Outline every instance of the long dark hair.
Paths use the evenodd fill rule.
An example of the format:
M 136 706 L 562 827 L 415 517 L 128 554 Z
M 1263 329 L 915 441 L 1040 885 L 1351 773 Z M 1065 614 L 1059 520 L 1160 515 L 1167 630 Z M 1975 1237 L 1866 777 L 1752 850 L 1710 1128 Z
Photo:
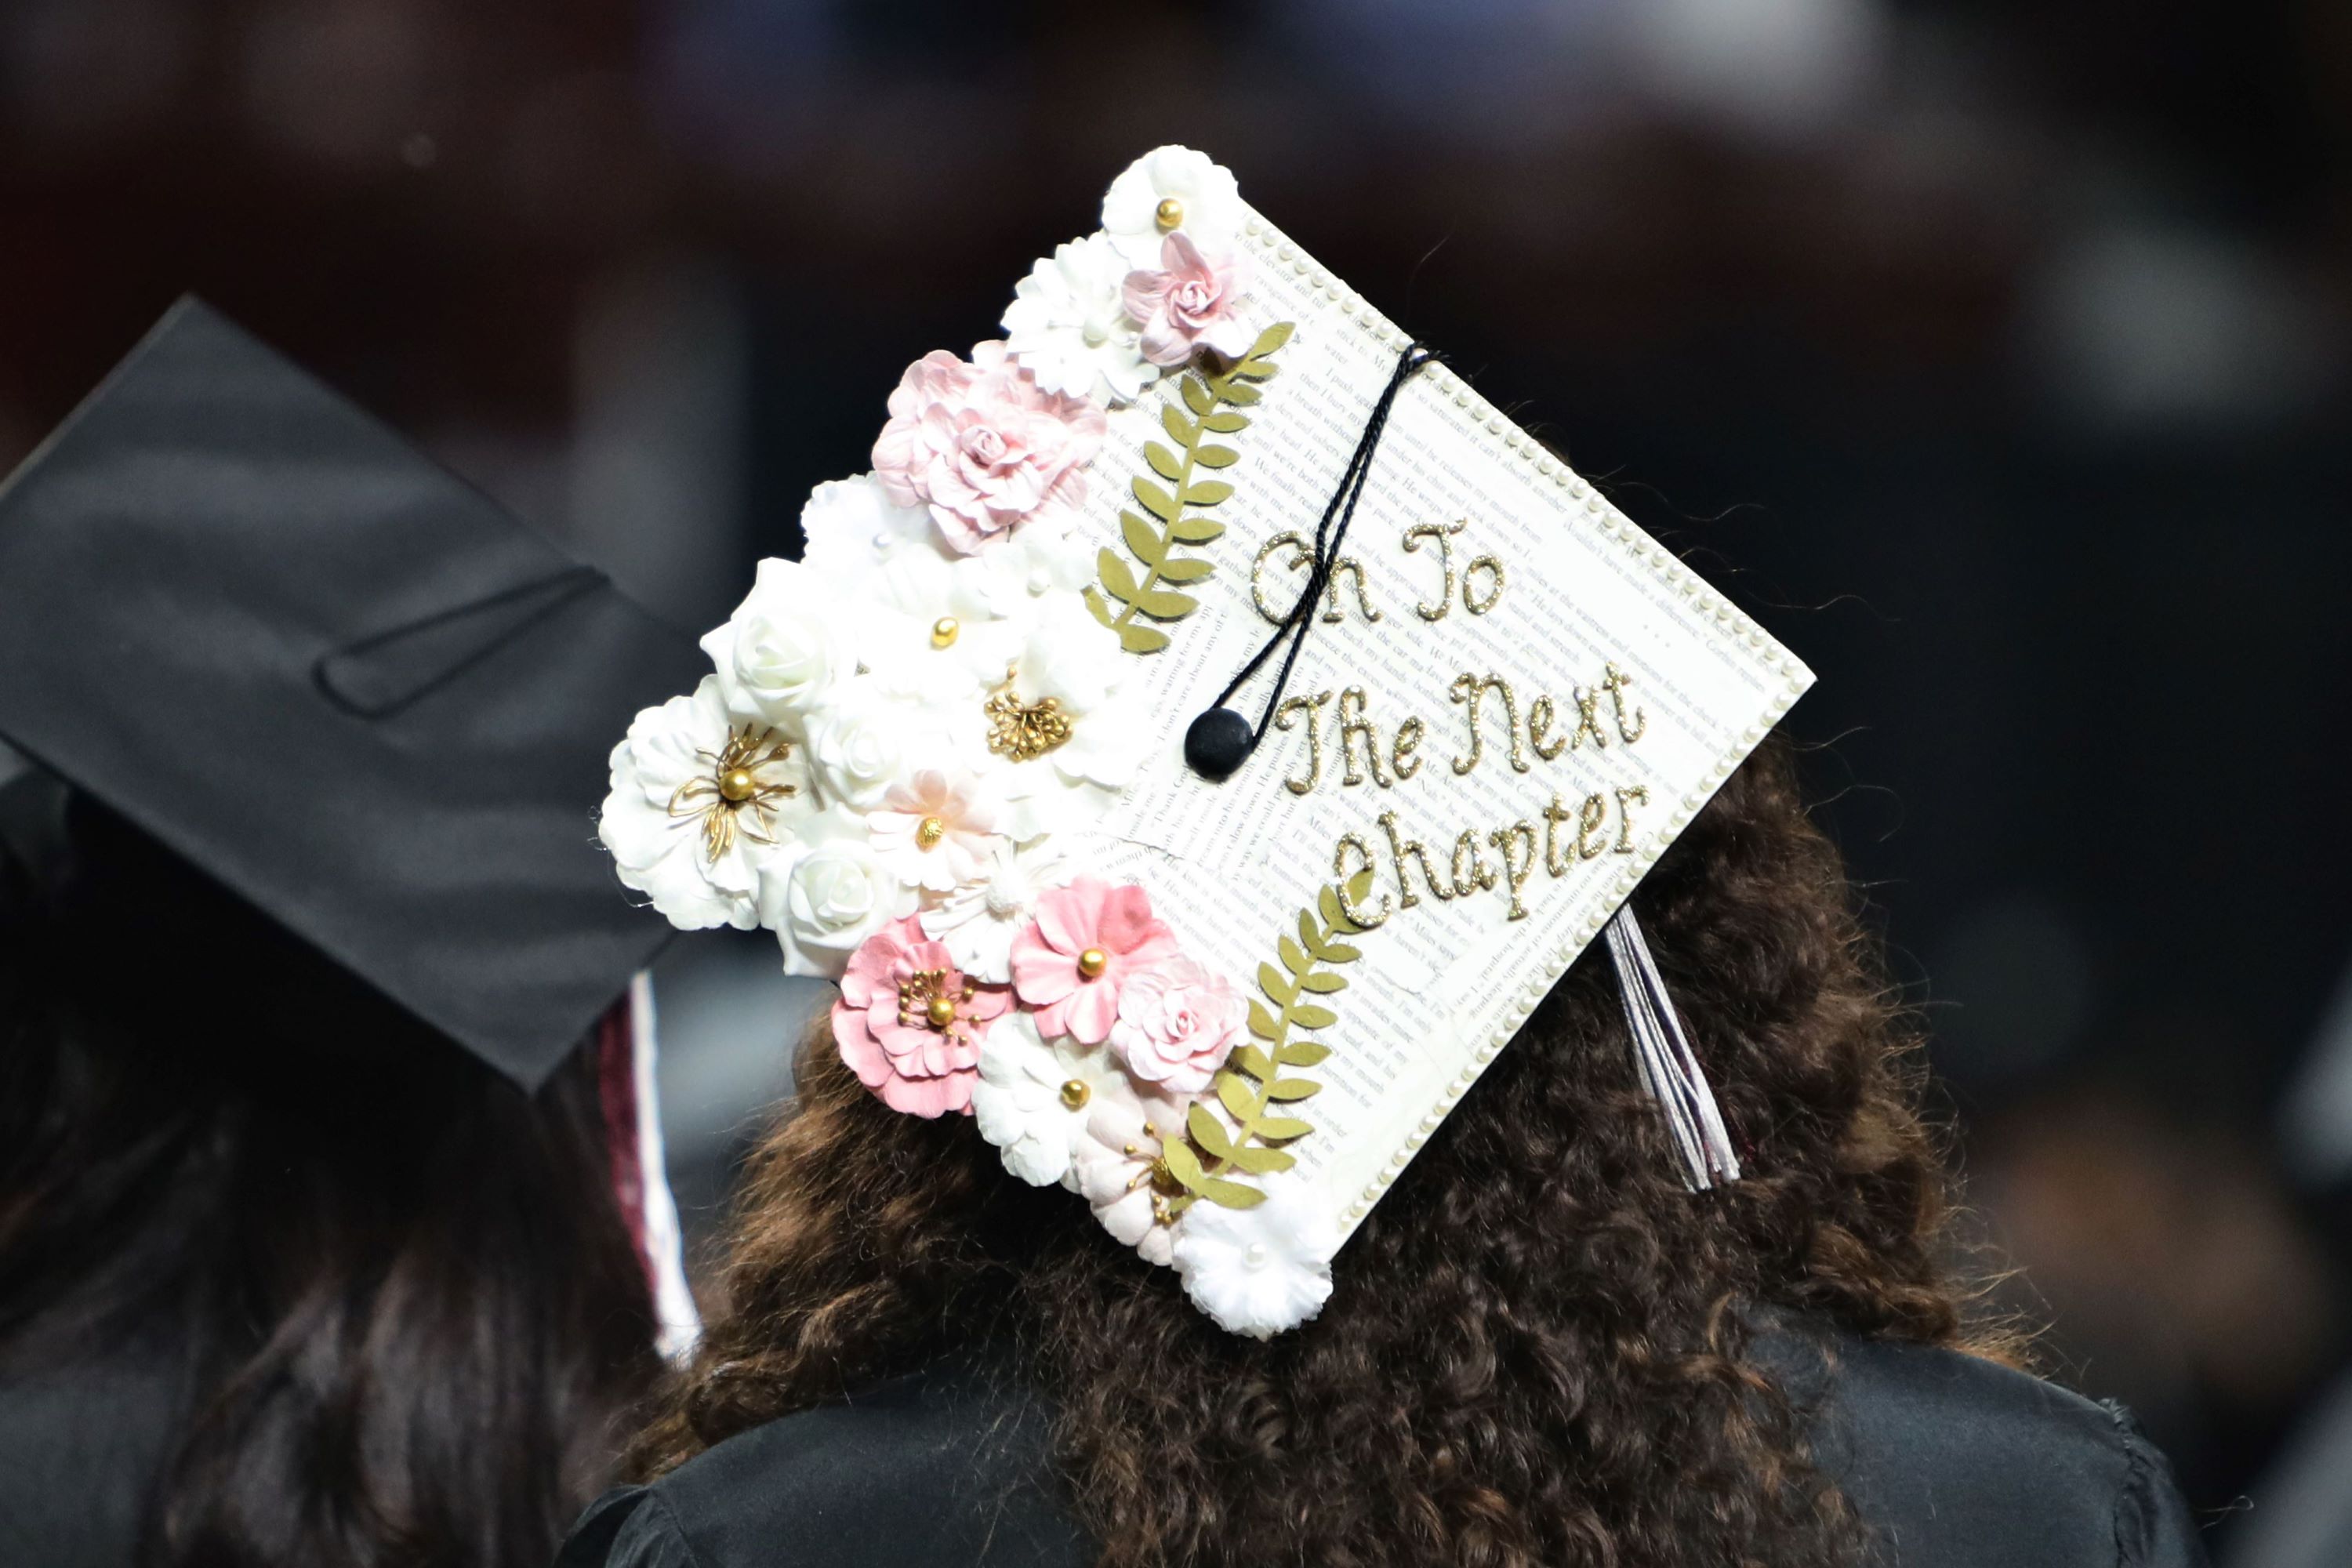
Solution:
M 1805 817 L 1785 746 L 1774 741 L 1740 769 L 1640 889 L 1635 904 L 1749 1166 L 1746 1181 L 1694 1195 L 1629 1060 L 1627 1032 L 1605 955 L 1580 960 L 1411 1165 L 1337 1259 L 1335 1290 L 1318 1321 L 1264 1344 L 1225 1334 L 1184 1302 L 1172 1274 L 1142 1266 L 1065 1194 L 1012 1181 L 969 1125 L 897 1115 L 873 1100 L 819 1034 L 803 1053 L 798 1105 L 758 1156 L 734 1243 L 728 1315 L 639 1447 L 639 1469 L 656 1474 L 728 1436 L 994 1335 L 1058 1407 L 1057 1451 L 1072 1505 L 1110 1564 L 1818 1564 L 1851 1561 L 1864 1548 L 1859 1525 L 1807 1459 L 1801 1420 L 1751 1346 L 1763 1316 L 1927 1343 L 1967 1344 L 1959 1295 L 1939 1255 L 1948 1177 L 1919 1113 L 1912 1042 L 1855 918 L 1838 855 Z
M 499 1078 L 92 803 L 37 780 L 21 783 L 0 863 L 0 1398 L 12 1373 L 136 1353 L 162 1355 L 181 1394 L 163 1442 L 141 1548 L 144 1563 L 251 1568 L 323 1563 L 542 1568 L 577 1510 L 607 1478 L 621 1434 L 615 1420 L 656 1376 L 648 1290 L 610 1186 L 591 1050 L 580 1052 L 534 1097 Z M 27 808 L 26 791 L 48 791 L 52 806 Z

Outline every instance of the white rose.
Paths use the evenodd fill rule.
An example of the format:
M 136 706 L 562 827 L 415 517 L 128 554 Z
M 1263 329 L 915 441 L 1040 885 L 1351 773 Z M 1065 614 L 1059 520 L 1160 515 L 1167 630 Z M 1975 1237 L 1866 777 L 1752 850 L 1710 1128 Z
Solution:
M 727 706 L 742 717 L 763 719 L 796 737 L 805 734 L 806 715 L 854 673 L 857 658 L 838 610 L 840 590 L 798 563 L 772 558 L 761 562 L 754 586 L 727 622 L 706 636 L 700 645 L 712 659 Z
M 882 862 L 869 844 L 863 818 L 837 805 L 827 808 L 801 827 L 797 852 L 763 879 L 759 922 L 777 934 L 788 973 L 839 978 L 855 949 L 882 925 L 912 912 L 917 899 Z
M 892 787 L 913 774 L 912 754 L 923 749 L 920 739 L 936 730 L 936 723 L 919 709 L 894 700 L 873 681 L 858 680 L 843 687 L 838 696 L 810 716 L 808 729 L 811 760 L 826 799 L 865 812 L 879 806 Z

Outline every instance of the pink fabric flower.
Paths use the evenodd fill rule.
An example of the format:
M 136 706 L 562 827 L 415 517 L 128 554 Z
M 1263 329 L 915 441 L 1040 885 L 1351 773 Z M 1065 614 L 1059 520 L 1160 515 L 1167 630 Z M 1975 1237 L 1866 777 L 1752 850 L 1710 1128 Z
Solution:
M 1085 496 L 1081 467 L 1097 452 L 1107 425 L 1103 409 L 1088 398 L 1043 391 L 1029 372 L 1010 361 L 1003 342 L 975 345 L 969 363 L 937 350 L 909 366 L 888 399 L 889 419 L 872 451 L 876 473 L 892 500 L 901 505 L 925 504 L 950 547 L 967 554 L 1029 518 L 1076 507 Z
M 895 1110 L 929 1118 L 969 1110 L 983 1038 L 991 1023 L 1012 1005 L 1006 987 L 982 984 L 960 973 L 945 947 L 926 938 L 917 918 L 909 916 L 884 927 L 860 945 L 849 961 L 832 1015 L 833 1031 L 843 1059 L 866 1087 Z M 949 1005 L 936 1022 L 932 1004 L 943 997 Z
M 1245 286 L 1243 265 L 1237 255 L 1203 253 L 1181 230 L 1167 235 L 1162 246 L 1160 271 L 1139 270 L 1129 273 L 1122 288 L 1124 310 L 1142 327 L 1139 345 L 1147 362 L 1164 367 L 1182 364 L 1202 344 L 1230 357 L 1245 353 L 1254 340 L 1234 311 Z
M 1137 1078 L 1168 1090 L 1189 1094 L 1204 1091 L 1234 1047 L 1241 1041 L 1245 1015 L 1244 998 L 1230 979 L 1181 954 L 1151 970 L 1131 975 L 1120 992 L 1117 1017 L 1108 1042 Z
M 1131 979 L 1175 958 L 1179 951 L 1171 930 L 1153 917 L 1145 889 L 1131 884 L 1114 888 L 1097 879 L 1081 876 L 1067 887 L 1043 893 L 1037 900 L 1034 921 L 1013 938 L 1011 952 L 1013 985 L 1021 1001 L 1035 1012 L 1038 1032 L 1048 1039 L 1066 1033 L 1089 1046 L 1104 1042 L 1118 1016 L 1120 991 Z M 1100 954 L 1100 968 L 1089 975 L 1086 960 L 1089 952 Z

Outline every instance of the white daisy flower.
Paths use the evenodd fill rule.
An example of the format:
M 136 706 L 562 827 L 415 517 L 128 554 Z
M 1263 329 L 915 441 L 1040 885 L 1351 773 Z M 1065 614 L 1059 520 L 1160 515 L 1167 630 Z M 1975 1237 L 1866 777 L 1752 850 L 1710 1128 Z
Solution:
M 1139 342 L 1139 325 L 1124 313 L 1121 289 L 1132 266 L 1107 235 L 1098 233 L 1058 246 L 1053 257 L 1040 259 L 1016 286 L 1016 298 L 1002 318 L 1009 353 L 1047 391 L 1088 397 L 1108 405 L 1129 404 L 1157 380 L 1160 369 L 1146 361 Z

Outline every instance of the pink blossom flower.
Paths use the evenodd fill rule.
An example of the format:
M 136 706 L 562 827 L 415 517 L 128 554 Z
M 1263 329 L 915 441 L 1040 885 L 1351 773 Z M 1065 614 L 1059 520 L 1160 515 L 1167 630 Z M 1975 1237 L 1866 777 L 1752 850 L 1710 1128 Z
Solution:
M 932 1119 L 950 1111 L 969 1113 L 983 1039 L 992 1022 L 1012 1005 L 1006 987 L 982 984 L 960 973 L 944 947 L 926 938 L 918 919 L 909 916 L 885 926 L 859 946 L 848 963 L 831 1019 L 840 1056 L 866 1087 L 895 1110 Z
M 1188 235 L 1180 231 L 1169 234 L 1162 244 L 1160 271 L 1139 270 L 1129 273 L 1123 286 L 1123 308 L 1142 328 L 1139 345 L 1147 362 L 1165 367 L 1181 364 L 1202 344 L 1230 357 L 1245 353 L 1252 343 L 1251 334 L 1233 312 L 1245 285 L 1240 257 L 1223 252 L 1203 253 Z
M 1145 889 L 1131 884 L 1114 888 L 1096 878 L 1079 877 L 1067 887 L 1045 892 L 1037 900 L 1034 921 L 1013 938 L 1011 953 L 1013 985 L 1021 1001 L 1035 1012 L 1038 1030 L 1047 1039 L 1066 1033 L 1088 1045 L 1103 1043 L 1118 1016 L 1119 994 L 1126 983 L 1178 956 L 1176 941 L 1168 925 L 1153 917 Z
M 1244 999 L 1230 979 L 1181 954 L 1151 970 L 1131 975 L 1119 994 L 1118 1019 L 1108 1038 L 1137 1078 L 1167 1090 L 1191 1094 L 1204 1090 L 1242 1036 L 1245 1014 Z
M 1030 373 L 1011 361 L 1002 341 L 977 344 L 969 362 L 937 350 L 909 366 L 888 400 L 890 417 L 872 451 L 876 473 L 892 500 L 901 505 L 925 504 L 950 546 L 968 554 L 1025 520 L 1076 507 L 1085 497 L 1082 466 L 1097 452 L 1107 425 L 1103 409 L 1088 398 L 1043 391 Z

